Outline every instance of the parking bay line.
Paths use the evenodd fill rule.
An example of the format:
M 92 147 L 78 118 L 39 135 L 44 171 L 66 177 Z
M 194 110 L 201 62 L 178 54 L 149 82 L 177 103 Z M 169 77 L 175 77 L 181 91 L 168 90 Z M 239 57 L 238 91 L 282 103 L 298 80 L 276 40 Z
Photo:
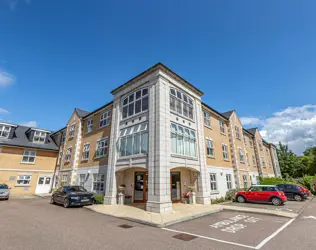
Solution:
M 196 236 L 197 237 L 206 239 L 219 242 L 222 243 L 223 243 L 239 246 L 247 248 L 256 249 L 257 249 L 256 247 L 242 244 L 234 242 L 227 241 L 213 238 L 208 237 L 196 234 L 186 232 L 182 231 L 175 230 L 167 228 L 161 228 L 161 229 L 173 232 L 187 234 L 192 236 Z
M 259 243 L 257 246 L 253 246 L 241 244 L 239 243 L 222 240 L 205 236 L 191 233 L 167 228 L 160 228 L 164 230 L 173 232 L 186 234 L 210 240 L 228 244 L 233 245 L 239 246 L 252 249 L 260 249 L 267 243 L 276 236 L 288 226 L 296 219 L 294 218 L 285 223 L 285 224 L 272 234 Z

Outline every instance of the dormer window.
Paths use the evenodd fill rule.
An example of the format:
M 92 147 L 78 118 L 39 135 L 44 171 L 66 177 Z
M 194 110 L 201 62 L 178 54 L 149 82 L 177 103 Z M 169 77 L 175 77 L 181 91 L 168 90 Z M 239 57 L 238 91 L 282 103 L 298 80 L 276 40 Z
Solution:
M 9 137 L 10 132 L 11 128 L 10 126 L 2 125 L 0 123 L 0 137 L 7 138 Z
M 193 100 L 187 95 L 179 91 L 174 89 L 170 89 L 170 107 L 171 111 L 178 113 L 178 114 L 186 117 L 193 120 Z
M 148 89 L 146 88 L 137 91 L 125 98 L 123 101 L 122 118 L 124 119 L 128 117 L 148 110 Z
M 45 143 L 47 133 L 45 132 L 38 131 L 34 131 L 33 142 L 36 143 Z

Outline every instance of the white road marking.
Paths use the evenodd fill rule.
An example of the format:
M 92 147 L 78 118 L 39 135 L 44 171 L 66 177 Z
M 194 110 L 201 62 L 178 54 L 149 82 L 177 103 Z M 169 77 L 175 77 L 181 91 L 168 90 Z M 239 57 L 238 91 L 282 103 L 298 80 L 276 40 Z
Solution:
M 275 232 L 269 236 L 256 246 L 255 249 L 259 249 L 272 239 L 276 236 L 288 226 L 295 220 L 295 218 L 290 220 L 281 227 Z
M 233 242 L 222 240 L 217 239 L 204 236 L 195 234 L 182 231 L 175 230 L 167 228 L 163 228 L 161 229 L 173 232 L 187 234 L 192 236 L 196 236 L 197 237 L 206 239 L 219 242 L 233 245 L 244 247 L 246 248 L 257 249 L 256 247 L 242 244 L 234 242 Z
M 316 221 L 316 217 L 314 216 L 305 216 L 301 218 L 306 219 L 315 219 Z

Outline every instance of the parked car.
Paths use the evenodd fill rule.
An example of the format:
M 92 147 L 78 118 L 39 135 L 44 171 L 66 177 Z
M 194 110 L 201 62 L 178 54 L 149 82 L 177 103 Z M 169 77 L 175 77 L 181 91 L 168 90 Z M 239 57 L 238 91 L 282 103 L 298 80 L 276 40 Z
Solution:
M 56 192 L 52 195 L 50 203 L 53 204 L 58 203 L 56 204 L 61 204 L 66 208 L 73 206 L 82 206 L 89 205 L 93 204 L 94 198 L 94 197 L 93 193 L 88 192 L 87 190 L 80 186 L 67 186 L 63 187 L 60 187 L 60 188 L 56 190 Z
M 7 186 L 9 185 L 3 184 L 0 183 L 0 199 L 2 199 L 9 200 L 10 192 L 10 188 Z
M 307 196 L 310 196 L 310 191 L 305 187 L 299 184 L 297 184 L 297 186 L 303 189 Z
M 289 199 L 293 199 L 297 201 L 301 201 L 307 198 L 307 195 L 303 189 L 295 184 L 278 184 L 276 185 L 279 189 L 279 190 L 283 191 L 287 198 Z
M 277 206 L 281 205 L 287 201 L 286 195 L 275 186 L 271 185 L 254 185 L 256 186 L 252 186 L 246 191 L 240 191 L 235 194 L 235 201 L 237 201 L 241 203 L 247 202 L 266 203 L 272 203 L 272 204 Z

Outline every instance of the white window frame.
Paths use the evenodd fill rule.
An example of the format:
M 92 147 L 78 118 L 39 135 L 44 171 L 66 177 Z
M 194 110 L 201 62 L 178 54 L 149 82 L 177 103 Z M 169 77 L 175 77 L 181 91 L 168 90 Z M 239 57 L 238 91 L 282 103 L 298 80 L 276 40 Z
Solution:
M 207 155 L 207 156 L 211 158 L 215 158 L 215 154 L 214 141 L 212 139 L 208 138 L 206 138 Z
M 34 130 L 33 141 L 35 143 L 39 143 L 44 144 L 46 139 L 47 134 L 46 132 Z
M 254 154 L 252 154 L 252 156 L 253 166 L 256 167 L 256 158 Z
M 236 138 L 239 140 L 241 140 L 240 135 L 239 127 L 236 125 L 235 124 L 235 128 Z
M 110 123 L 111 110 L 106 110 L 106 111 L 100 114 L 100 119 L 99 128 L 102 128 L 107 126 L 111 124 Z
M 84 161 L 89 160 L 90 154 L 90 142 L 88 142 L 86 143 L 83 144 L 82 161 Z
M 68 179 L 68 175 L 62 175 L 61 182 L 61 186 L 63 187 L 67 185 Z
M 95 158 L 101 158 L 107 156 L 108 152 L 108 138 L 107 136 L 102 138 L 101 137 L 98 141 L 97 139 L 96 148 Z M 103 143 L 103 147 L 102 145 Z
M 243 180 L 244 188 L 248 188 L 248 182 L 247 175 L 245 174 L 241 175 L 243 176 Z
M 171 112 L 174 112 L 181 116 L 185 117 L 191 120 L 194 120 L 194 110 L 193 99 L 189 97 L 190 96 L 186 94 L 179 90 L 172 88 L 170 88 L 170 108 Z
M 229 161 L 228 146 L 227 144 L 222 143 L 222 146 L 223 158 L 225 161 Z
M 30 186 L 30 182 L 31 182 L 32 175 L 27 175 L 27 174 L 25 175 L 18 175 L 17 178 L 15 186 Z
M 24 150 L 22 157 L 21 163 L 24 164 L 35 164 L 36 158 L 36 151 L 28 150 Z M 26 158 L 27 158 L 27 160 L 23 159 Z M 33 159 L 31 162 L 30 159 Z
M 233 189 L 232 182 L 232 174 L 226 174 L 226 180 L 227 188 L 228 190 L 232 190 Z
M 244 163 L 244 156 L 242 148 L 239 147 L 238 150 L 239 148 L 238 152 L 239 150 L 239 157 L 240 163 Z
M 85 182 L 86 178 L 86 174 L 79 174 L 79 185 L 83 187 L 84 187 Z
M 225 124 L 223 120 L 220 120 L 220 130 L 221 134 L 226 135 Z
M 210 186 L 211 192 L 218 192 L 217 176 L 217 174 L 215 173 L 210 173 Z
M 69 132 L 69 138 L 73 138 L 74 137 L 76 124 L 75 123 L 71 125 Z
M 72 147 L 68 147 L 65 155 L 65 162 L 68 163 L 71 161 L 72 149 Z
M 122 117 L 123 121 L 125 119 L 144 112 L 148 111 L 149 105 L 149 89 L 147 88 L 141 88 L 143 89 L 139 89 L 134 92 L 130 94 L 125 98 L 124 99 L 122 105 Z M 140 103 L 140 111 L 138 112 L 136 112 L 136 102 Z M 147 100 L 147 108 L 142 106 L 144 105 L 143 104 L 144 100 Z M 131 115 L 129 111 L 130 110 L 130 106 L 133 108 Z M 136 100 L 137 95 L 140 91 L 140 94 Z M 126 110 L 126 114 L 125 116 L 125 112 Z
M 263 167 L 266 167 L 265 159 L 262 155 L 261 160 L 261 162 Z
M 105 174 L 95 173 L 93 173 L 93 174 L 92 191 L 99 192 L 101 192 L 105 190 L 104 188 L 105 184 Z M 102 177 L 103 175 L 103 179 Z M 99 189 L 98 187 L 99 185 Z
M 88 119 L 86 125 L 86 134 L 91 133 L 93 129 L 93 119 Z
M 8 126 L 6 125 L 0 124 L 0 138 L 8 138 L 10 134 L 12 128 L 10 127 L 12 126 Z
M 204 119 L 204 124 L 205 126 L 210 128 L 211 126 L 211 116 L 209 112 L 205 111 L 203 111 Z
M 179 155 L 183 156 L 196 158 L 196 131 L 191 129 L 175 123 L 171 123 L 171 140 L 177 139 L 176 140 L 176 152 L 172 151 L 175 149 L 171 146 L 171 153 L 175 155 Z M 171 144 L 174 142 L 172 140 Z

